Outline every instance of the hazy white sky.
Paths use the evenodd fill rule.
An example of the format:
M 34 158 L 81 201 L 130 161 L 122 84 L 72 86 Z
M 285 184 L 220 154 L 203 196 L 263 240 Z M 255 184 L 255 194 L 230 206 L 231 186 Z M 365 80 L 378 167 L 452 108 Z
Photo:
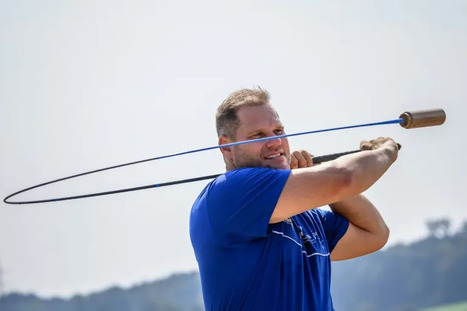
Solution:
M 316 155 L 356 149 L 361 139 L 390 136 L 402 144 L 403 148 L 395 165 L 367 194 L 379 208 L 391 228 L 390 244 L 412 241 L 426 235 L 425 220 L 449 217 L 457 227 L 467 216 L 464 198 L 466 169 L 464 164 L 467 102 L 467 1 L 314 1 L 310 0 L 232 1 L 103 1 L 46 1 L 6 0 L 0 2 L 0 133 L 2 148 L 0 155 L 0 193 L 2 198 L 15 191 L 50 180 L 106 166 L 215 145 L 214 112 L 219 103 L 233 90 L 259 85 L 269 91 L 289 133 L 393 119 L 408 110 L 444 107 L 448 118 L 444 126 L 409 130 L 393 125 L 290 138 L 292 148 L 305 148 Z M 197 269 L 188 234 L 188 217 L 192 202 L 207 182 L 74 201 L 20 206 L 0 204 L 0 265 L 3 271 L 3 291 L 34 292 L 43 296 L 65 296 L 99 290 L 115 285 L 128 286 L 166 276 L 171 273 Z M 153 162 L 55 185 L 22 195 L 17 199 L 37 199 L 130 187 L 223 172 L 223 164 L 219 151 L 213 151 Z

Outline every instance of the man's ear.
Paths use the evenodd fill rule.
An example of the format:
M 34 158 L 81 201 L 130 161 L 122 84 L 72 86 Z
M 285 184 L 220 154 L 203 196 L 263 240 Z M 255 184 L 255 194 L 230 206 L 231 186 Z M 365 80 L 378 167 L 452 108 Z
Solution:
M 231 143 L 232 142 L 231 139 L 224 135 L 219 136 L 218 145 L 222 145 Z M 231 147 L 222 147 L 220 148 L 219 148 L 224 155 L 225 152 L 230 153 L 231 151 Z
M 233 163 L 233 151 L 232 146 L 230 147 L 221 147 L 219 148 L 221 152 L 226 166 L 226 170 L 229 171 L 235 168 L 234 164 Z M 232 140 L 225 135 L 221 135 L 218 140 L 219 146 L 228 144 L 232 143 Z

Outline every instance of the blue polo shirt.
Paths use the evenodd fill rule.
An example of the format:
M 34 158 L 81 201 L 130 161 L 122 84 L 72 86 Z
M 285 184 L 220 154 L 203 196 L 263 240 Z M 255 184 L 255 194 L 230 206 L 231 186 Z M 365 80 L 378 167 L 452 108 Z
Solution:
M 330 253 L 348 228 L 348 220 L 329 211 L 314 209 L 292 217 L 279 223 L 269 224 L 270 218 L 291 170 L 280 170 L 265 168 L 244 168 L 231 171 L 218 177 L 206 186 L 194 203 L 190 217 L 190 236 L 199 267 L 205 310 L 314 310 L 318 311 L 333 310 L 330 292 L 331 268 Z

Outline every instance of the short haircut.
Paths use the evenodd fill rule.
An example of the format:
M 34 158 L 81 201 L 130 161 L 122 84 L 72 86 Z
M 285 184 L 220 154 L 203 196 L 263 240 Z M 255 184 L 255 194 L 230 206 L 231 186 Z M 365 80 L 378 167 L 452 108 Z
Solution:
M 216 128 L 218 136 L 219 137 L 223 135 L 233 140 L 237 129 L 239 125 L 239 120 L 236 112 L 242 107 L 255 106 L 269 104 L 270 95 L 267 91 L 258 87 L 253 89 L 241 89 L 230 94 L 217 109 L 216 118 Z

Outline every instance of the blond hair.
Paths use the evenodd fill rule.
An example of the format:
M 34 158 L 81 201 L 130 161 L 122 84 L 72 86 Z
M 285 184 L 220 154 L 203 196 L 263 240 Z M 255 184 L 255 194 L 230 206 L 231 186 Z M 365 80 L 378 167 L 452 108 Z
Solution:
M 236 112 L 242 107 L 255 106 L 269 104 L 270 95 L 267 91 L 258 87 L 253 89 L 241 89 L 230 94 L 217 109 L 216 118 L 216 128 L 218 137 L 225 135 L 231 139 L 235 139 L 235 133 L 239 125 L 239 120 Z

